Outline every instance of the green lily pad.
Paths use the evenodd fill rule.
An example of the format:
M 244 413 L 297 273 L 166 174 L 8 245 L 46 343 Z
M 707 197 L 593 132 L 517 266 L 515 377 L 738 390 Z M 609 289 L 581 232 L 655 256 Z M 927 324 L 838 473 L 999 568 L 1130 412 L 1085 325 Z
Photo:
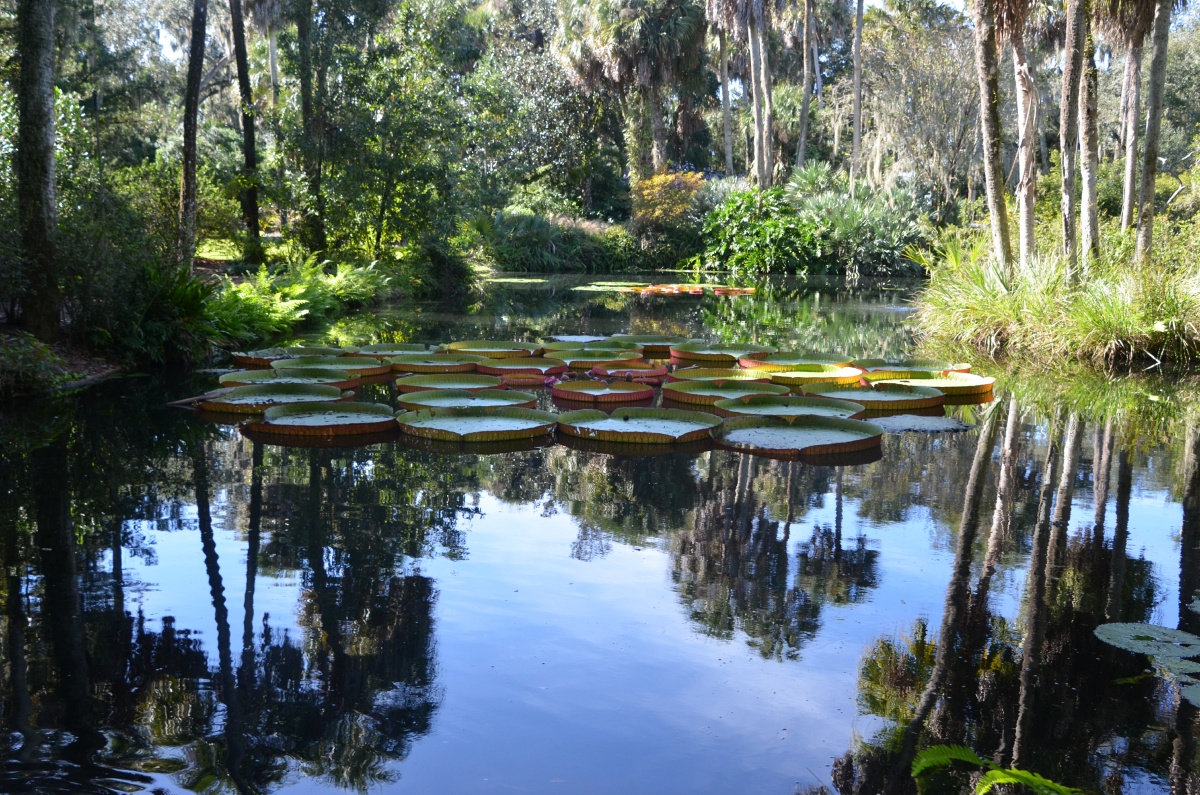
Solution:
M 284 348 L 285 354 L 289 357 L 309 357 L 313 356 L 320 357 L 352 355 L 358 351 L 356 347 L 328 346 L 301 345 Z
M 451 353 L 463 353 L 491 358 L 497 358 L 534 357 L 541 349 L 541 345 L 537 343 L 526 343 L 510 341 L 474 340 L 451 342 L 443 346 L 442 350 Z
M 841 385 L 849 385 L 858 383 L 861 376 L 861 371 L 852 367 L 839 367 L 835 365 L 823 364 L 808 364 L 793 366 L 787 370 L 770 373 L 772 383 L 801 388 L 811 384 L 827 383 Z
M 479 363 L 491 361 L 487 357 L 462 354 L 429 354 L 427 355 L 401 355 L 387 358 L 394 371 L 402 373 L 432 374 L 443 373 L 472 372 L 476 370 Z
M 950 371 L 968 373 L 971 368 L 970 364 L 964 363 L 954 363 L 940 360 L 926 359 L 899 359 L 893 360 L 880 358 L 856 359 L 851 364 L 864 370 L 871 371 L 919 371 L 937 373 Z
M 520 391 L 503 389 L 486 389 L 475 392 L 463 390 L 424 390 L 406 394 L 396 403 L 401 409 L 413 411 L 437 408 L 491 408 L 512 407 L 535 408 L 537 397 L 530 393 Z
M 607 362 L 642 359 L 642 354 L 635 351 L 589 350 L 577 350 L 553 351 L 553 358 L 563 361 L 572 369 L 583 370 L 589 369 L 599 363 Z
M 702 440 L 711 436 L 713 429 L 720 426 L 721 419 L 706 413 L 667 409 L 640 408 L 618 408 L 610 414 L 592 409 L 564 413 L 558 417 L 560 433 L 600 441 L 639 444 L 671 444 Z
M 861 404 L 850 401 L 802 396 L 762 395 L 750 395 L 742 398 L 719 400 L 713 406 L 731 415 L 746 416 L 773 416 L 777 417 L 822 416 L 840 419 L 858 419 L 865 411 L 865 407 Z
M 474 392 L 486 389 L 499 389 L 504 385 L 500 378 L 494 376 L 475 374 L 447 373 L 449 374 L 433 374 L 411 375 L 400 378 L 396 381 L 396 387 L 399 392 L 406 393 L 427 390 L 464 390 Z
M 754 395 L 787 395 L 790 390 L 784 386 L 752 381 L 746 382 L 732 381 L 719 383 L 710 381 L 681 381 L 662 385 L 662 392 L 664 399 L 685 403 L 712 405 L 719 401 L 743 398 Z
M 202 410 L 226 413 L 252 414 L 260 413 L 273 406 L 280 405 L 337 401 L 342 398 L 342 390 L 334 386 L 284 383 L 243 386 L 233 388 L 223 395 L 199 403 Z
M 1145 654 L 1158 659 L 1171 657 L 1184 658 L 1200 656 L 1200 637 L 1187 632 L 1156 625 L 1136 623 L 1106 623 L 1097 627 L 1094 632 L 1097 637 L 1104 642 L 1130 652 Z
M 720 383 L 733 382 L 758 382 L 767 383 L 771 381 L 772 374 L 764 371 L 751 369 L 735 368 L 688 367 L 676 369 L 669 377 L 668 381 L 708 381 Z
M 941 373 L 910 371 L 905 378 L 878 380 L 878 384 L 895 384 L 911 386 L 923 386 L 937 389 L 949 396 L 986 394 L 992 391 L 995 378 L 980 376 L 968 373 L 957 373 L 951 372 Z
M 482 362 L 477 366 L 478 373 L 503 376 L 509 374 L 525 373 L 547 375 L 557 375 L 567 370 L 567 364 L 559 358 L 530 357 L 526 358 L 493 359 Z
M 403 431 L 412 435 L 436 440 L 474 442 L 503 441 L 541 436 L 552 432 L 557 424 L 557 417 L 547 412 L 523 408 L 498 408 L 489 410 L 480 408 L 440 408 L 436 409 L 399 413 L 397 418 Z
M 879 446 L 884 430 L 876 425 L 863 421 L 814 416 L 801 416 L 792 418 L 766 417 L 746 417 L 729 419 L 715 435 L 719 444 L 729 449 L 783 458 L 830 455 L 860 451 Z
M 266 410 L 260 427 L 271 432 L 304 435 L 333 435 L 375 432 L 395 427 L 395 422 L 391 408 L 385 405 L 365 403 L 327 402 L 277 406 Z
M 908 410 L 941 407 L 945 402 L 945 395 L 940 390 L 928 387 L 881 383 L 874 383 L 870 386 L 847 386 L 832 384 L 805 385 L 802 389 L 805 396 L 820 397 L 851 401 L 863 404 L 869 410 Z
M 334 386 L 344 389 L 355 389 L 360 383 L 360 378 L 342 370 L 319 368 L 308 369 L 303 368 L 280 370 L 272 369 L 235 371 L 221 375 L 219 381 L 222 386 L 247 386 L 259 384 L 314 384 Z
M 669 346 L 670 357 L 686 361 L 690 360 L 733 365 L 741 358 L 755 353 L 768 354 L 775 352 L 774 347 L 750 344 L 731 344 L 696 342 L 687 342 Z
M 361 377 L 365 377 L 389 374 L 392 370 L 392 365 L 374 358 L 368 357 L 333 356 L 315 356 L 281 360 L 272 363 L 273 368 L 280 371 L 295 369 L 333 369 L 345 371 Z
M 427 346 L 420 343 L 381 343 L 361 347 L 358 351 L 359 354 L 381 359 L 398 356 L 402 356 L 422 353 L 427 350 Z
M 839 355 L 814 352 L 780 352 L 762 356 L 747 356 L 739 358 L 739 365 L 746 368 L 762 370 L 769 372 L 778 372 L 790 370 L 800 366 L 816 364 L 823 365 L 848 366 L 850 362 L 849 357 Z
M 564 400 L 591 402 L 632 402 L 652 399 L 654 395 L 654 388 L 650 386 L 621 381 L 606 383 L 602 381 L 577 381 L 557 384 L 551 388 L 551 396 Z

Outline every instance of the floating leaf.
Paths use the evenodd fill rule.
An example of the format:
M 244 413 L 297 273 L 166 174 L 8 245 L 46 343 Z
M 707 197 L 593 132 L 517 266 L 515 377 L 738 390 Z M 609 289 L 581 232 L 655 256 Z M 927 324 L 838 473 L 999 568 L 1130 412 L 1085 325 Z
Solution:
M 1200 637 L 1187 632 L 1156 625 L 1137 623 L 1107 623 L 1096 627 L 1095 635 L 1104 642 L 1127 651 L 1144 654 L 1157 658 L 1186 658 L 1200 656 Z

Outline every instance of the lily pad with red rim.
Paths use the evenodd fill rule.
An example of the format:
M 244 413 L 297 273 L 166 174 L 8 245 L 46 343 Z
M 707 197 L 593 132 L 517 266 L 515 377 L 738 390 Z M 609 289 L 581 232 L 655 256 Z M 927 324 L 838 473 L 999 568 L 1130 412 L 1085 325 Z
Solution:
M 681 381 L 662 385 L 662 398 L 681 403 L 712 405 L 721 400 L 739 399 L 753 395 L 787 395 L 790 390 L 785 386 L 753 381 L 730 381 L 722 383 L 703 381 Z
M 392 370 L 392 364 L 369 357 L 329 356 L 317 356 L 278 360 L 272 363 L 273 368 L 280 371 L 295 369 L 333 369 L 345 371 L 360 377 L 366 377 L 390 374 Z
M 338 401 L 343 398 L 343 391 L 335 386 L 304 384 L 268 384 L 235 387 L 223 394 L 201 402 L 199 406 L 202 410 L 221 413 L 246 414 L 258 414 L 273 406 Z
M 391 408 L 381 404 L 338 402 L 326 402 L 276 406 L 265 411 L 260 426 L 271 433 L 316 436 L 334 436 L 383 431 L 395 427 L 395 421 Z
M 499 408 L 491 410 L 476 408 L 440 408 L 434 409 L 399 413 L 396 418 L 404 432 L 415 436 L 442 441 L 481 442 L 496 442 L 541 436 L 553 432 L 557 422 L 556 416 L 547 412 L 524 408 Z
M 502 387 L 503 383 L 499 377 L 468 373 L 447 373 L 445 374 L 428 374 L 410 375 L 400 378 L 395 382 L 397 390 L 402 393 L 407 393 L 428 390 L 463 390 L 471 392 L 476 392 L 487 389 L 497 389 Z
M 551 389 L 552 396 L 561 400 L 584 402 L 628 402 L 645 400 L 654 398 L 654 388 L 648 385 L 619 381 L 608 383 L 601 381 L 574 381 L 554 385 Z
M 335 386 L 343 390 L 357 388 L 361 382 L 361 378 L 342 370 L 319 368 L 300 368 L 279 370 L 273 369 L 235 371 L 221 375 L 219 381 L 221 385 L 231 387 L 264 384 L 313 384 Z
M 542 349 L 541 343 L 525 343 L 514 341 L 473 340 L 451 342 L 443 345 L 441 351 L 447 353 L 476 355 L 494 359 L 513 358 L 527 358 L 536 356 Z
M 714 435 L 719 445 L 728 449 L 786 459 L 798 459 L 804 456 L 820 456 L 854 452 L 880 447 L 883 429 L 870 423 L 854 420 L 812 416 L 804 416 L 787 419 L 776 417 L 748 417 L 728 419 Z
M 714 429 L 721 425 L 721 419 L 713 415 L 699 412 L 649 408 L 620 408 L 610 414 L 590 409 L 566 413 L 558 416 L 559 433 L 597 441 L 642 444 L 676 444 L 702 440 L 711 436 Z
M 486 389 L 475 392 L 454 389 L 450 390 L 424 390 L 406 393 L 397 401 L 398 407 L 404 410 L 414 411 L 437 408 L 470 408 L 495 409 L 507 407 L 522 408 L 535 408 L 537 397 L 530 393 L 505 389 Z
M 677 369 L 668 375 L 668 382 L 691 381 L 708 381 L 717 383 L 738 382 L 748 382 L 771 383 L 772 374 L 766 371 L 749 369 L 731 368 L 686 367 Z
M 388 358 L 394 372 L 402 373 L 431 374 L 442 373 L 454 373 L 475 372 L 478 364 L 490 361 L 487 357 L 461 354 L 428 354 L 424 355 L 405 355 Z
M 852 367 L 841 367 L 825 364 L 811 364 L 809 365 L 797 365 L 785 371 L 775 372 L 770 375 L 772 383 L 801 389 L 807 385 L 825 383 L 841 385 L 850 385 L 859 383 L 861 376 L 861 371 Z
M 789 395 L 749 395 L 742 398 L 719 400 L 713 406 L 723 414 L 731 416 L 753 416 L 757 417 L 770 416 L 787 419 L 803 416 L 822 416 L 840 419 L 862 419 L 866 413 L 865 405 L 845 400 Z
M 946 397 L 940 390 L 928 387 L 891 384 L 881 382 L 866 386 L 849 386 L 833 384 L 805 385 L 802 392 L 807 396 L 847 400 L 862 404 L 870 411 L 890 411 L 937 408 L 944 405 Z
M 756 353 L 769 354 L 776 351 L 774 347 L 751 344 L 733 344 L 698 342 L 687 342 L 669 346 L 670 358 L 685 362 L 703 362 L 728 366 L 734 366 L 739 359 Z

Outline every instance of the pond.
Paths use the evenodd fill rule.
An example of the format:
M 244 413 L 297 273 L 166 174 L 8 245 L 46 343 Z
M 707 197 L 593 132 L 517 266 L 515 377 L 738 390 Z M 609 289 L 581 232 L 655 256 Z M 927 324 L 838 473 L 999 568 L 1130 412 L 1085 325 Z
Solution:
M 121 377 L 77 395 L 3 409 L 0 445 L 4 748 L 0 792 L 763 793 L 904 791 L 912 780 L 888 772 L 906 744 L 955 743 L 1088 791 L 1164 792 L 1198 786 L 1196 712 L 1143 658 L 1098 642 L 1092 630 L 1105 621 L 1149 622 L 1197 632 L 1200 616 L 1187 608 L 1200 581 L 1200 429 L 1193 388 L 1177 379 L 1002 375 L 992 402 L 947 410 L 971 429 L 959 433 L 886 432 L 879 461 L 827 467 L 708 448 L 630 457 L 557 444 L 498 454 L 443 452 L 392 442 L 354 448 L 295 449 L 260 443 L 166 402 L 214 387 L 217 373 Z M 307 340 L 346 343 L 542 338 L 555 334 L 662 333 L 895 358 L 915 351 L 904 283 L 845 286 L 766 282 L 752 295 L 641 295 L 583 278 L 494 283 L 468 307 L 401 306 L 340 321 Z M 397 394 L 386 385 L 365 388 L 365 398 L 394 404 Z

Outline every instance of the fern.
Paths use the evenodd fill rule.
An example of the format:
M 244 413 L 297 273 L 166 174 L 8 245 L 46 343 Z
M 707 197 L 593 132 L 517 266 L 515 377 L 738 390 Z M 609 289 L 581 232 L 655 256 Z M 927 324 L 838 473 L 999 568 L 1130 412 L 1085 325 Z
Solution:
M 1081 791 L 1055 782 L 1033 772 L 1012 768 L 1002 768 L 990 761 L 981 758 L 970 748 L 957 745 L 937 745 L 926 749 L 916 756 L 912 765 L 912 776 L 917 778 L 930 771 L 947 767 L 957 761 L 985 770 L 976 787 L 976 795 L 985 795 L 998 785 L 1012 784 L 1024 787 L 1040 795 L 1082 795 Z

